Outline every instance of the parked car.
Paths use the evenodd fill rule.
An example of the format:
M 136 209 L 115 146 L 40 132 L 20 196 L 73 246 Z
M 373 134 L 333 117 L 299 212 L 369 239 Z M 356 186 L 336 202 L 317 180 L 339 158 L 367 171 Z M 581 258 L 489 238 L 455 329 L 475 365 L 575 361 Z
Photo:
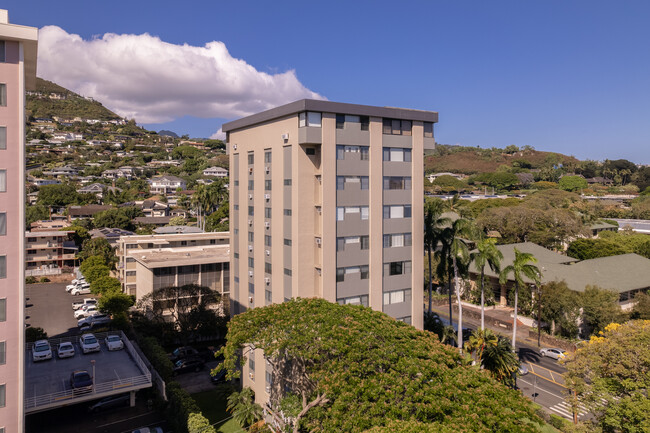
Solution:
M 161 427 L 142 427 L 132 431 L 132 433 L 164 433 Z
M 104 314 L 95 314 L 82 319 L 78 320 L 77 325 L 83 331 L 99 326 L 108 324 L 112 321 L 109 316 Z
M 101 351 L 100 345 L 96 337 L 91 333 L 87 333 L 89 334 L 84 334 L 80 337 L 79 342 L 81 348 L 83 353 L 85 354 L 93 352 Z
M 80 308 L 80 309 L 75 311 L 74 314 L 75 319 L 80 320 L 78 319 L 86 318 L 93 315 L 98 314 L 99 314 L 99 312 L 98 308 L 94 305 L 88 305 L 88 306 Z
M 215 374 L 210 373 L 210 379 L 213 384 L 225 383 L 226 381 L 227 370 L 223 369 Z
M 74 393 L 87 392 L 92 391 L 93 385 L 93 379 L 91 375 L 85 370 L 76 370 L 71 373 L 70 382 L 71 387 Z
M 47 340 L 39 340 L 34 343 L 32 349 L 33 361 L 35 362 L 39 361 L 48 360 L 52 358 L 52 353 L 51 348 Z
M 540 350 L 540 352 L 541 356 L 546 357 L 547 357 L 558 360 L 564 359 L 567 355 L 567 353 L 565 350 L 557 348 L 544 348 Z
M 98 304 L 96 298 L 84 298 L 84 299 L 80 301 L 76 301 L 72 303 L 72 309 L 76 311 L 77 310 L 87 305 L 94 305 Z
M 175 349 L 169 356 L 170 360 L 174 363 L 179 360 L 189 357 L 199 357 L 200 355 L 199 351 L 192 347 L 188 346 L 183 346 Z
M 72 289 L 70 292 L 71 295 L 82 295 L 89 294 L 91 293 L 89 284 L 83 284 L 85 285 L 78 286 Z
M 192 371 L 197 372 L 204 368 L 204 361 L 200 358 L 192 357 L 178 360 L 174 365 L 172 374 L 175 375 L 190 372 Z
M 93 404 L 88 407 L 88 411 L 95 413 L 107 409 L 123 406 L 130 405 L 130 393 L 116 395 L 107 397 Z
M 124 344 L 119 335 L 108 335 L 105 340 L 106 345 L 109 351 L 117 350 L 121 350 L 124 348 Z
M 72 290 L 79 286 L 76 284 L 69 284 L 71 285 L 67 285 L 65 289 L 67 292 L 71 292 L 71 290 Z
M 75 354 L 75 350 L 74 345 L 70 342 L 63 342 L 61 343 L 60 343 L 57 350 L 57 354 L 60 359 L 64 358 L 73 357 Z

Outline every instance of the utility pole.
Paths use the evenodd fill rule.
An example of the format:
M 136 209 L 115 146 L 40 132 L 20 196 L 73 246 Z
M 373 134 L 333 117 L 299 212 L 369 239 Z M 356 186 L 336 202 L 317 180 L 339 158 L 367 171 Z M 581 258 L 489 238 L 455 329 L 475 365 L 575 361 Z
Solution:
M 538 285 L 538 314 L 537 319 L 538 335 L 538 339 L 537 343 L 539 348 L 541 345 L 541 305 L 542 301 L 541 294 L 541 285 Z

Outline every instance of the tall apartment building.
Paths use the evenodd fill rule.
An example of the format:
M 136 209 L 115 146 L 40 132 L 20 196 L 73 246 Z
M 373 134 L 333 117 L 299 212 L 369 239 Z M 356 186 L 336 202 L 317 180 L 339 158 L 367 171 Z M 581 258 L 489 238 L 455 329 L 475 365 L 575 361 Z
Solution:
M 436 112 L 356 105 L 315 100 L 302 100 L 224 124 L 230 157 L 231 275 L 231 293 L 234 313 L 296 297 L 320 297 L 332 302 L 364 305 L 421 328 L 423 319 L 423 150 L 434 148 L 433 125 L 439 119 Z M 257 353 L 244 368 L 245 385 L 255 386 L 255 365 L 264 367 L 263 354 Z M 259 396 L 271 379 L 267 373 L 265 379 L 258 379 L 255 389 Z
M 38 29 L 10 24 L 7 11 L 0 9 L 0 433 L 22 432 L 24 428 L 23 418 L 24 338 L 24 315 L 25 211 L 24 207 L 25 199 L 25 89 L 35 90 Z

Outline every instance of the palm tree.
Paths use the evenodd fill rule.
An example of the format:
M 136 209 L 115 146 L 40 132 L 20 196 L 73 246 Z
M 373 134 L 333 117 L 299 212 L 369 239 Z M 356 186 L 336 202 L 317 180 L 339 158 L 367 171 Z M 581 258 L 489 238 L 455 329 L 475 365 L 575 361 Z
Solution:
M 432 254 L 436 249 L 441 240 L 442 236 L 443 227 L 451 222 L 449 218 L 442 217 L 443 209 L 442 201 L 438 200 L 432 200 L 425 203 L 424 224 L 424 245 L 427 250 L 429 270 L 428 305 L 428 313 L 431 314 L 432 310 L 432 275 L 433 271 L 432 266 Z
M 485 345 L 482 356 L 482 367 L 486 370 L 497 380 L 508 386 L 515 387 L 515 374 L 519 367 L 519 362 L 510 344 L 507 339 L 501 336 L 497 336 L 496 344 L 489 344 Z
M 477 364 L 482 367 L 483 365 L 483 354 L 487 346 L 495 346 L 498 342 L 498 336 L 494 332 L 489 329 L 480 329 L 473 332 L 469 338 L 468 342 L 465 345 L 465 349 L 476 356 Z
M 509 274 L 513 274 L 515 286 L 514 319 L 513 325 L 512 350 L 514 350 L 516 337 L 517 323 L 517 318 L 518 298 L 519 288 L 525 284 L 523 278 L 526 277 L 531 280 L 536 284 L 539 284 L 541 280 L 541 272 L 539 268 L 532 263 L 537 263 L 537 259 L 532 254 L 521 252 L 516 248 L 514 248 L 515 258 L 512 264 L 503 269 L 500 274 L 500 283 L 505 284 L 508 278 Z
M 262 419 L 263 413 L 262 407 L 258 404 L 254 402 L 254 392 L 249 388 L 243 388 L 241 392 L 234 392 L 227 398 L 227 410 L 232 414 L 234 419 L 242 428 L 246 428 L 255 422 Z
M 451 269 L 453 272 L 453 277 L 455 284 L 455 289 L 458 306 L 458 338 L 457 340 L 458 346 L 462 351 L 462 306 L 460 296 L 460 278 L 459 267 L 465 265 L 469 258 L 469 250 L 466 239 L 472 238 L 473 228 L 469 220 L 463 218 L 459 218 L 448 227 L 443 230 L 443 245 L 446 245 L 446 251 L 451 261 Z
M 470 259 L 480 270 L 481 311 L 481 330 L 485 329 L 484 324 L 484 309 L 485 305 L 484 292 L 484 276 L 485 266 L 488 265 L 493 272 L 499 274 L 500 270 L 500 262 L 503 258 L 503 254 L 496 247 L 496 240 L 492 238 L 485 238 L 478 241 L 476 250 L 471 253 Z

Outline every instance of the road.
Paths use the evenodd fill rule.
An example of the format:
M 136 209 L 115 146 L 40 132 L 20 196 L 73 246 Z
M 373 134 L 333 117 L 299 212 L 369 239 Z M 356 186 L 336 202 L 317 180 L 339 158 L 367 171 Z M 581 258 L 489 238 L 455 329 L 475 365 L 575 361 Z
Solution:
M 573 421 L 573 410 L 565 401 L 565 395 L 568 391 L 564 384 L 564 379 L 562 375 L 566 370 L 557 360 L 541 356 L 537 346 L 516 340 L 516 349 L 521 363 L 528 368 L 529 373 L 517 378 L 517 385 L 523 395 L 529 398 L 544 408 L 549 413 L 564 417 L 564 418 Z M 476 329 L 480 326 L 479 322 L 471 319 L 463 318 L 463 328 Z M 582 420 L 590 416 L 581 407 L 578 411 L 578 419 Z M 438 311 L 443 322 L 448 323 L 448 317 Z M 494 330 L 510 338 L 512 334 Z M 457 322 L 453 321 L 453 325 L 457 330 Z

